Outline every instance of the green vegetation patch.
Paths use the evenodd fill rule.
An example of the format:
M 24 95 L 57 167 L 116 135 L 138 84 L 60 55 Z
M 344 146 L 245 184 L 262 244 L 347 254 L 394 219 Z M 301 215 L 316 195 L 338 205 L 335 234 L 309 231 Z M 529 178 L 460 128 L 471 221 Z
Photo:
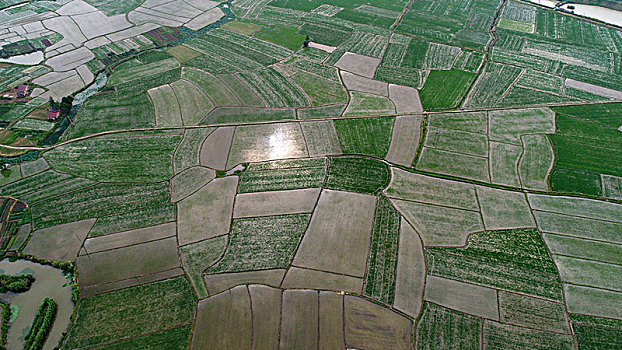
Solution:
M 196 129 L 189 129 L 185 130 L 183 138 L 181 142 L 175 151 L 174 160 L 174 168 L 176 174 L 195 165 L 199 165 L 199 152 L 204 140 L 208 137 L 215 128 L 198 128 Z
M 361 154 L 368 155 L 380 158 L 384 158 L 388 151 L 392 133 L 392 129 L 395 118 L 373 118 L 353 119 L 335 120 L 334 122 L 339 137 L 343 152 L 347 154 Z
M 155 122 L 155 115 L 150 101 L 146 94 L 117 95 L 108 93 L 102 93 L 91 97 L 86 101 L 66 135 L 64 139 L 71 139 L 106 131 L 130 129 L 153 127 Z
M 219 27 L 224 29 L 241 34 L 247 35 L 251 35 L 260 30 L 264 26 L 255 23 L 239 21 L 238 20 L 234 20 L 225 23 Z
M 126 0 L 122 1 L 110 0 L 84 0 L 89 4 L 95 7 L 103 12 L 107 16 L 111 16 L 121 14 L 126 14 L 137 7 L 141 5 L 144 1 L 140 0 Z
M 120 213 L 128 213 L 147 208 L 161 208 L 162 203 L 168 203 L 170 196 L 169 182 L 161 182 L 150 184 L 138 184 L 124 183 L 120 184 L 110 183 L 103 183 L 93 186 L 79 189 L 73 192 L 61 194 L 53 198 L 32 205 L 32 213 L 34 228 L 38 229 L 90 218 L 103 217 Z M 144 221 L 144 217 L 139 216 Z
M 574 348 L 574 343 L 572 335 L 560 334 L 508 325 L 486 320 L 483 327 L 484 334 L 483 338 L 484 344 L 484 348 L 491 349 L 523 349 L 546 350 L 565 350 Z
M 422 316 L 416 328 L 416 335 L 417 339 L 416 346 L 416 350 L 441 349 L 443 344 L 452 349 L 480 349 L 480 332 L 482 320 L 476 317 L 426 302 L 423 306 Z
M 171 159 L 174 149 L 181 140 L 181 135 L 176 134 L 162 135 L 138 134 L 124 134 L 111 137 L 102 137 L 78 141 L 60 146 L 44 154 L 45 159 L 50 163 L 51 167 L 60 171 L 77 175 L 93 180 L 139 182 L 155 182 L 169 179 L 173 172 Z
M 191 331 L 192 329 L 190 325 L 185 326 L 169 329 L 158 333 L 150 334 L 137 338 L 99 347 L 97 349 L 108 350 L 127 350 L 125 349 L 140 350 L 165 349 L 170 350 L 186 350 L 191 337 Z
M 81 300 L 77 319 L 68 336 L 66 348 L 82 348 L 96 345 L 127 337 L 135 337 L 150 333 L 154 333 L 183 324 L 189 323 L 193 320 L 195 298 L 188 280 L 184 276 L 171 279 L 137 286 L 107 293 L 95 295 Z
M 295 214 L 234 220 L 227 249 L 222 259 L 217 262 L 214 266 L 207 269 L 207 273 L 233 272 L 281 268 L 285 268 L 290 264 L 310 220 L 311 214 Z
M 389 305 L 393 304 L 397 262 L 398 246 L 400 230 L 400 215 L 385 196 L 381 196 L 377 204 L 376 209 L 372 234 L 371 241 L 370 251 L 367 264 L 367 269 L 363 291 L 367 295 L 375 299 L 383 302 Z
M 298 28 L 277 24 L 262 29 L 256 32 L 254 36 L 259 39 L 265 40 L 292 50 L 297 50 L 302 46 L 305 36 L 298 34 Z
M 0 274 L 0 293 L 4 293 L 8 292 L 19 293 L 29 290 L 31 286 L 35 279 L 31 274 L 10 275 L 4 274 Z
M 243 193 L 310 188 L 318 188 L 323 185 L 326 172 L 326 158 L 319 158 L 317 159 L 307 159 L 283 161 L 277 161 L 253 164 L 243 173 L 240 179 L 238 187 L 238 193 Z
M 496 288 L 538 296 L 561 301 L 562 297 L 562 286 L 554 264 L 538 231 L 534 229 L 511 229 L 503 230 L 478 232 L 471 235 L 465 248 L 444 247 L 432 248 L 427 249 L 430 269 L 430 274 L 441 276 L 462 281 L 491 286 Z
M 335 157 L 331 158 L 326 181 L 326 188 L 363 193 L 376 194 L 383 190 L 389 184 L 390 178 L 390 171 L 388 166 L 383 162 L 374 159 L 354 156 L 345 156 L 343 157 Z
M 99 217 L 89 233 L 89 237 L 94 237 L 141 228 L 158 225 L 169 222 L 175 221 L 177 212 L 176 205 L 172 203 L 154 203 L 153 206 L 142 207 L 136 210 L 115 212 L 114 214 L 103 217 Z
M 457 107 L 459 103 L 467 92 L 470 85 L 475 77 L 474 73 L 451 69 L 453 70 L 440 71 L 434 70 L 430 72 L 423 87 L 420 92 L 420 97 L 424 110 L 439 110 L 452 109 Z
M 292 119 L 295 119 L 295 109 L 286 108 L 278 108 L 280 109 L 271 108 L 239 107 L 218 107 L 208 114 L 207 117 L 199 124 L 224 124 L 249 122 L 272 121 Z
M 38 350 L 43 348 L 43 345 L 49 334 L 56 314 L 57 306 L 55 301 L 49 297 L 45 297 L 42 303 L 39 307 L 29 331 L 24 340 L 24 350 Z
M 227 236 L 220 236 L 180 247 L 181 258 L 184 268 L 196 290 L 200 299 L 209 296 L 203 280 L 203 273 L 206 268 L 214 264 L 222 255 L 227 244 Z
M 555 154 L 555 161 L 550 180 L 551 188 L 556 191 L 588 194 L 598 196 L 602 195 L 600 174 L 622 176 L 622 168 L 609 160 L 622 158 L 622 135 L 618 129 L 622 123 L 622 103 L 608 103 L 605 104 L 557 107 L 553 108 L 556 113 L 556 130 L 554 135 L 548 135 L 552 143 Z
M 199 56 L 203 54 L 202 53 L 184 45 L 178 45 L 168 49 L 166 52 L 176 58 L 182 64 Z
M 311 100 L 311 105 L 315 107 L 316 106 L 341 103 L 347 102 L 347 94 L 344 88 L 341 84 L 301 71 L 292 76 L 292 80 L 299 86 L 300 86 Z

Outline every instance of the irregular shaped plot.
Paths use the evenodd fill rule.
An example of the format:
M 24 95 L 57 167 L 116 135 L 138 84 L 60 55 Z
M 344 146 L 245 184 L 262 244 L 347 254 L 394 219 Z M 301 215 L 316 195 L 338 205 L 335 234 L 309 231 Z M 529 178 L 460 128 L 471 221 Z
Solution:
M 392 199 L 391 201 L 399 211 L 420 235 L 425 246 L 434 245 L 448 245 L 455 246 L 464 245 L 468 234 L 475 231 L 479 231 L 483 229 L 483 225 L 481 221 L 479 212 L 445 207 L 396 199 Z
M 249 193 L 237 195 L 233 215 L 234 218 L 238 218 L 262 216 L 305 213 L 312 213 L 320 193 L 320 188 L 315 189 L 306 189 L 279 191 Z
M 349 52 L 345 52 L 334 65 L 339 68 L 346 71 L 365 77 L 369 78 L 373 78 L 377 67 L 380 63 L 380 59 L 372 57 L 366 56 L 361 55 Z
M 280 287 L 287 289 L 297 288 L 304 289 L 316 289 L 327 290 L 344 291 L 356 293 L 360 293 L 363 285 L 363 279 L 355 277 L 339 274 L 302 268 L 292 266 L 288 271 Z
M 200 148 L 200 163 L 201 165 L 215 169 L 224 170 L 226 166 L 235 128 L 233 127 L 223 127 L 217 129 L 205 139 Z
M 344 113 L 345 116 L 379 116 L 395 114 L 395 106 L 389 98 L 380 95 L 376 95 L 368 93 L 354 91 L 350 93 L 351 98 Z
M 409 172 L 401 169 L 392 167 L 391 170 L 392 173 L 391 182 L 385 192 L 388 197 L 432 204 L 470 210 L 475 211 L 479 210 L 476 196 L 474 186 L 460 182 L 442 179 Z
M 240 179 L 239 193 L 243 193 L 273 191 L 293 189 L 318 188 L 323 185 L 326 174 L 326 158 L 317 158 L 313 159 L 301 159 L 299 164 L 294 161 L 276 161 L 268 163 L 251 164 L 247 170 L 242 175 Z M 270 166 L 264 167 L 265 165 L 277 163 L 274 168 Z
M 160 127 L 177 126 L 182 126 L 183 122 L 180 107 L 174 92 L 170 85 L 165 85 L 151 89 L 147 91 L 151 99 L 154 106 L 156 119 L 156 125 Z
M 418 317 L 422 303 L 426 273 L 425 257 L 420 237 L 417 233 L 404 218 L 401 218 L 400 225 L 400 233 L 396 273 L 394 307 L 412 317 Z
M 376 198 L 371 196 L 330 190 L 324 190 L 320 196 L 318 205 L 311 219 L 309 226 L 293 261 L 293 265 L 360 277 L 364 277 L 365 263 L 369 246 L 369 236 L 371 232 L 373 215 L 376 202 Z
M 603 262 L 580 259 L 557 255 L 552 256 L 558 267 L 561 278 L 564 282 L 573 284 L 605 289 L 613 291 L 622 292 L 622 266 Z
M 530 108 L 528 109 L 501 110 L 489 112 L 490 123 L 489 140 L 520 145 L 520 136 L 525 134 L 548 133 L 555 133 L 555 114 L 550 108 Z
M 370 194 L 376 194 L 382 191 L 387 185 L 390 179 L 390 173 L 388 167 L 385 163 L 369 158 L 344 156 L 331 158 L 328 170 L 327 178 L 325 184 L 326 188 Z
M 401 116 L 396 118 L 393 128 L 390 145 L 385 159 L 389 162 L 408 167 L 412 165 L 420 141 L 421 133 L 421 126 L 422 116 Z
M 289 265 L 301 240 L 310 218 L 310 214 L 296 214 L 276 216 L 251 218 L 247 219 L 237 219 L 233 221 L 230 237 L 224 256 L 214 265 L 207 269 L 207 273 L 239 272 L 253 270 L 261 270 L 285 268 Z
M 211 295 L 219 293 L 232 287 L 244 284 L 249 284 L 253 283 L 258 284 L 262 284 L 278 288 L 286 272 L 286 269 L 274 269 L 270 270 L 266 270 L 243 272 L 204 275 L 204 279 L 207 286 L 208 290 Z
M 499 313 L 497 301 L 497 291 L 494 289 L 429 275 L 426 282 L 424 300 L 430 302 L 479 317 L 495 320 L 499 320 Z
M 561 255 L 569 257 L 585 258 L 586 259 L 607 262 L 622 265 L 622 254 L 620 254 L 622 246 L 618 244 L 614 244 L 573 237 L 548 233 L 544 233 L 543 236 L 549 248 L 553 254 Z
M 226 247 L 227 241 L 226 236 L 221 236 L 179 247 L 180 257 L 185 271 L 190 278 L 190 280 L 197 292 L 199 298 L 207 297 L 208 293 L 203 278 L 203 272 L 207 267 L 212 265 L 220 258 Z
M 537 189 L 546 190 L 549 188 L 548 179 L 549 174 L 553 166 L 554 156 L 553 149 L 548 139 L 545 135 L 525 135 L 520 137 L 524 145 L 524 151 L 520 159 L 518 168 L 521 181 L 523 187 Z
M 182 79 L 175 82 L 169 85 L 173 88 L 174 94 L 179 104 L 183 125 L 196 125 L 215 107 L 205 94 L 205 93 L 190 82 Z
M 214 170 L 207 168 L 198 166 L 187 169 L 175 176 L 171 180 L 171 202 L 177 202 L 187 197 L 214 179 L 216 175 Z
M 200 161 L 200 150 L 205 140 L 216 129 L 212 128 L 198 128 L 196 129 L 186 129 L 184 132 L 183 138 L 175 151 L 173 163 L 175 172 L 177 174 L 191 167 L 199 165 Z
M 591 239 L 609 242 L 618 244 L 622 244 L 622 238 L 619 233 L 622 232 L 622 223 L 617 223 L 597 220 L 542 211 L 534 210 L 534 215 L 541 230 L 543 231 L 587 239 Z
M 72 261 L 76 258 L 84 240 L 95 222 L 95 218 L 50 227 L 35 231 L 32 236 L 24 251 L 25 253 L 52 260 L 61 261 Z
M 80 47 L 80 48 L 52 57 L 45 62 L 56 72 L 62 72 L 71 70 L 77 68 L 83 64 L 96 57 L 90 50 L 85 47 Z
M 518 173 L 518 165 L 523 151 L 522 147 L 505 143 L 489 142 L 490 151 L 489 152 L 491 179 L 491 183 L 506 185 L 516 187 L 520 187 L 520 181 Z
M 613 176 L 601 174 L 601 179 L 603 190 L 602 188 L 603 196 L 614 199 L 622 200 L 622 177 Z
M 382 96 L 389 97 L 389 87 L 387 83 L 375 80 L 370 79 L 363 76 L 354 74 L 347 72 L 342 71 L 341 76 L 346 87 L 350 91 L 359 91 Z
M 346 345 L 350 347 L 374 350 L 389 349 L 411 349 L 412 321 L 396 313 L 369 301 L 359 298 L 351 296 L 346 296 L 344 301 L 345 305 L 345 333 Z
M 423 108 L 420 100 L 418 90 L 414 88 L 400 85 L 393 84 L 389 84 L 389 97 L 396 107 L 396 111 L 398 114 L 405 113 L 411 113 L 422 112 Z
M 218 236 L 229 232 L 234 199 L 238 181 L 238 177 L 225 177 L 227 178 L 216 179 L 195 193 L 178 203 L 178 228 L 179 244 L 183 245 Z
M 199 302 L 197 308 L 197 314 L 195 323 L 195 327 L 190 348 L 195 349 L 220 348 L 221 349 L 239 349 L 251 347 L 252 331 L 251 300 L 246 286 L 240 286 Z
M 204 27 L 217 21 L 225 15 L 220 8 L 216 7 L 203 13 L 189 21 L 185 26 L 192 30 L 198 30 Z
M 256 162 L 288 158 L 296 158 L 308 156 L 302 131 L 298 123 L 284 123 L 283 124 L 249 125 L 236 127 L 229 157 L 227 164 L 227 168 L 231 168 L 238 164 L 248 162 Z
M 214 106 L 237 106 L 241 104 L 238 98 L 222 81 L 211 74 L 196 68 L 184 67 L 182 70 L 182 78 L 191 82 L 205 93 L 210 99 Z

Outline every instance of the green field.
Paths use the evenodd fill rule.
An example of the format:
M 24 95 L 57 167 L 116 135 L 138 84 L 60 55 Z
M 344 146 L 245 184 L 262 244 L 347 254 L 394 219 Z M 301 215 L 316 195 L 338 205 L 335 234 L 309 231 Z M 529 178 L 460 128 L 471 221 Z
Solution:
M 431 71 L 428 76 L 424 85 L 420 92 L 420 96 L 424 109 L 429 110 L 446 110 L 456 108 L 464 96 L 467 92 L 470 85 L 474 78 L 474 74 L 468 72 L 456 70 L 450 70 L 448 71 Z

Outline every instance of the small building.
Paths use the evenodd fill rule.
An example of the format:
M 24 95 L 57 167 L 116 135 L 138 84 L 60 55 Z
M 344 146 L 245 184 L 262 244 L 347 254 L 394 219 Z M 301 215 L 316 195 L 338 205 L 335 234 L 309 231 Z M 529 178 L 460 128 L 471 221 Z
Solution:
M 17 87 L 17 96 L 20 98 L 26 97 L 28 89 L 28 85 L 24 84 L 22 84 Z
M 48 120 L 56 120 L 59 118 L 60 114 L 60 110 L 52 109 L 50 110 L 49 110 L 47 115 L 46 118 Z

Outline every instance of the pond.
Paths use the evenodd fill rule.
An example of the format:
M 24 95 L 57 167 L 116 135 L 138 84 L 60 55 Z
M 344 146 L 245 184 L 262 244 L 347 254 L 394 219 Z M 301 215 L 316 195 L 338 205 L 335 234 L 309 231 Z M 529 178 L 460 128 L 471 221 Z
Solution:
M 28 332 L 38 308 L 45 297 L 51 297 L 57 304 L 57 313 L 48 338 L 44 345 L 43 349 L 53 349 L 58 343 L 69 324 L 74 306 L 71 296 L 71 280 L 69 276 L 65 276 L 62 270 L 49 266 L 39 264 L 26 260 L 18 260 L 14 262 L 5 259 L 0 262 L 0 273 L 15 275 L 20 274 L 31 274 L 36 278 L 29 291 L 22 293 L 7 293 L 0 295 L 0 299 L 12 305 L 12 321 L 9 328 L 7 350 L 21 350 L 24 346 L 24 338 Z
M 0 62 L 5 62 L 17 64 L 28 65 L 35 65 L 41 63 L 44 59 L 44 55 L 42 51 L 36 51 L 31 53 L 20 55 L 12 56 L 8 58 L 4 59 L 0 59 Z

